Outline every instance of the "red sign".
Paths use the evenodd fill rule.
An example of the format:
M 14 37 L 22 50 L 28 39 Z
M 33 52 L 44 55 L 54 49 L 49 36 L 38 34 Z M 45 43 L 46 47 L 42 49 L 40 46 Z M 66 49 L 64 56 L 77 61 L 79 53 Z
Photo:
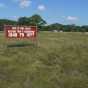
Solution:
M 15 26 L 9 25 L 5 25 L 4 28 L 6 37 L 9 38 L 22 38 L 20 39 L 25 38 L 35 38 L 37 35 L 37 27 L 35 26 Z

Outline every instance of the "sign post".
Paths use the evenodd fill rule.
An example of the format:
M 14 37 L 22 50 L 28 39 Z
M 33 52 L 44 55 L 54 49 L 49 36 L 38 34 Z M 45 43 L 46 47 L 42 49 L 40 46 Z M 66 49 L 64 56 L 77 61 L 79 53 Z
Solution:
M 32 40 L 37 42 L 37 26 L 17 26 L 9 25 L 5 25 L 4 27 L 5 35 L 7 39 L 27 39 Z

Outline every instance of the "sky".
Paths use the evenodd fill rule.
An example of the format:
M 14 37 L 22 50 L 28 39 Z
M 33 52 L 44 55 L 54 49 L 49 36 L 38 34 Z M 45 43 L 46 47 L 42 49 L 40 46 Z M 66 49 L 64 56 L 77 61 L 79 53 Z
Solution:
M 44 20 L 45 19 L 46 20 L 48 24 L 56 23 L 67 24 L 85 25 L 88 25 L 88 0 L 0 0 L 0 19 L 12 19 L 16 20 L 20 17 L 26 16 L 29 17 L 35 14 L 38 14 L 42 16 Z

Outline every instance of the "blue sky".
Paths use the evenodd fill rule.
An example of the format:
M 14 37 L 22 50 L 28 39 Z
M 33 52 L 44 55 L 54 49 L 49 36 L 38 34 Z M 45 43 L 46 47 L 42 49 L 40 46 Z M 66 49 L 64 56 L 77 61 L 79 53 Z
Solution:
M 0 17 L 1 19 L 5 18 L 12 19 L 16 19 L 20 17 L 21 16 L 30 16 L 34 14 L 40 14 L 47 22 L 49 24 L 59 22 L 57 23 L 69 24 L 84 25 L 88 25 L 88 11 L 87 13 L 88 7 L 88 0 L 0 0 Z

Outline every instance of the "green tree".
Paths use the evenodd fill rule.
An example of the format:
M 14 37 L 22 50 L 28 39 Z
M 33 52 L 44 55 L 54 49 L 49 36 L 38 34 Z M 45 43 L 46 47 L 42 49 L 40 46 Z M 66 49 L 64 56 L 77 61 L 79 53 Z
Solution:
M 47 23 L 46 22 L 43 18 L 40 17 L 42 16 L 36 14 L 34 15 L 29 18 L 31 22 L 32 25 L 43 26 Z
M 38 27 L 41 31 L 44 26 L 45 26 L 46 22 L 42 17 L 41 19 L 41 16 L 36 14 L 30 17 L 20 17 L 18 20 L 18 24 L 21 25 L 27 25 L 38 26 Z
M 51 24 L 47 26 L 46 25 L 46 30 L 50 31 L 57 30 L 58 31 L 63 30 L 63 25 L 58 23 L 53 23 L 55 24 Z
M 4 19 L 0 19 L 0 31 L 3 31 L 4 29 L 4 25 L 16 25 L 18 23 L 16 21 L 12 20 Z
M 30 20 L 26 17 L 20 17 L 18 20 L 18 25 L 30 25 Z
M 36 14 L 34 15 L 29 18 L 30 20 L 30 24 L 38 27 L 39 30 L 44 30 L 44 25 L 45 27 L 46 21 L 39 15 Z
M 85 25 L 81 27 L 81 32 L 88 32 L 88 26 L 86 25 Z

